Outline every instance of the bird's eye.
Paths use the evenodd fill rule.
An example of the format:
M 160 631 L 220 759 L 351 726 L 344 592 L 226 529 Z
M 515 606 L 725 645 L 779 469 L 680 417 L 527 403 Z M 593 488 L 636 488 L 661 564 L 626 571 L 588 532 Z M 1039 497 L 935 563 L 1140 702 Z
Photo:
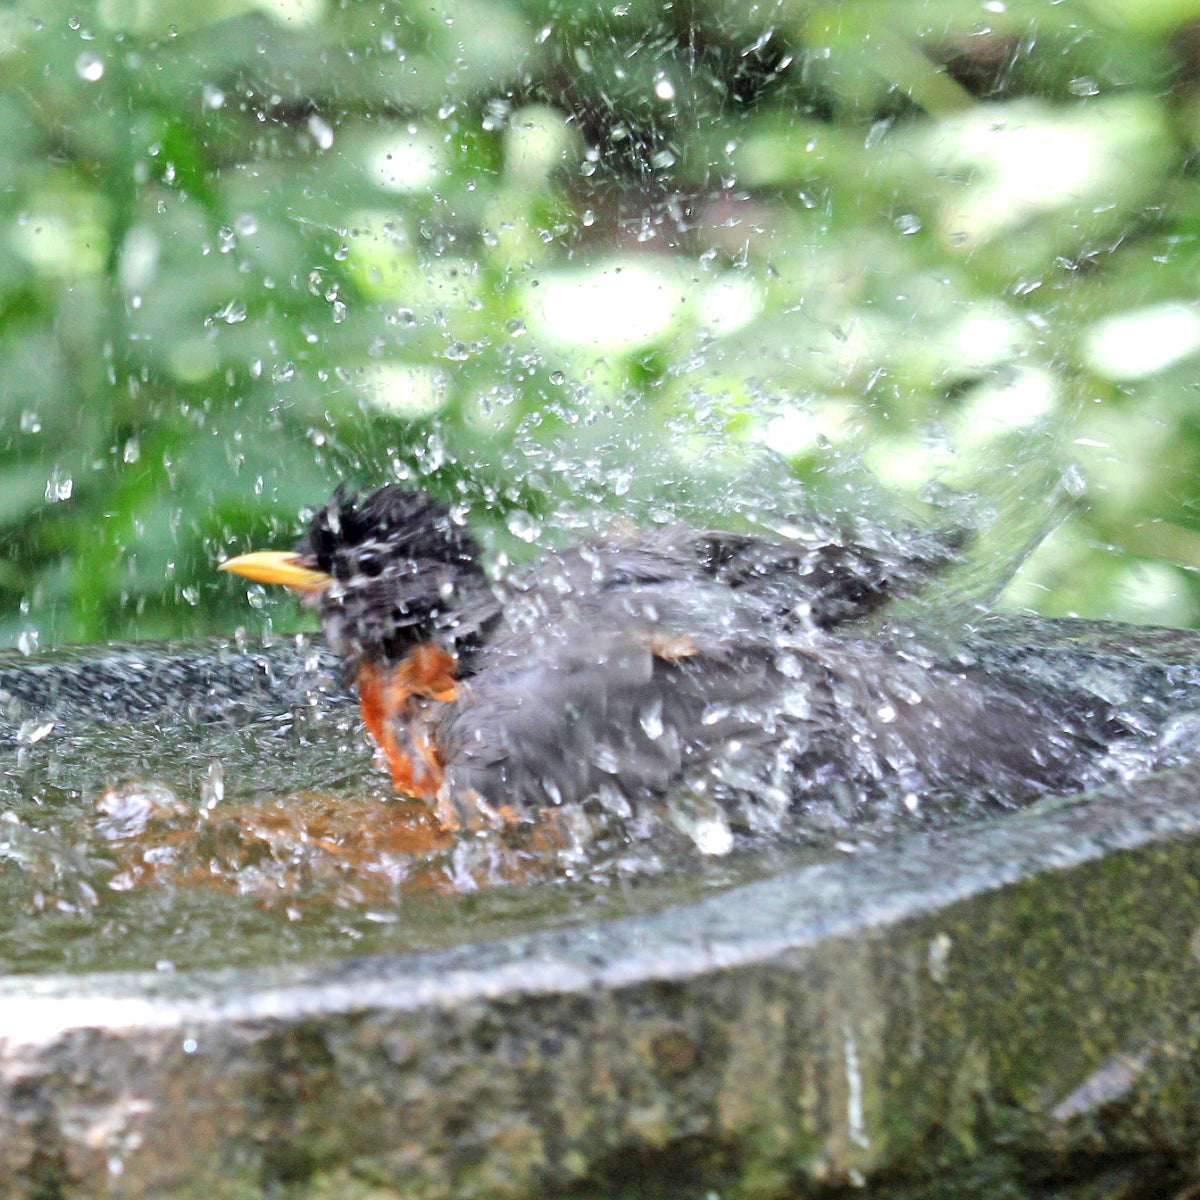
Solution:
M 381 558 L 373 552 L 364 552 L 358 558 L 357 565 L 360 572 L 369 577 L 377 577 L 383 572 L 383 563 Z

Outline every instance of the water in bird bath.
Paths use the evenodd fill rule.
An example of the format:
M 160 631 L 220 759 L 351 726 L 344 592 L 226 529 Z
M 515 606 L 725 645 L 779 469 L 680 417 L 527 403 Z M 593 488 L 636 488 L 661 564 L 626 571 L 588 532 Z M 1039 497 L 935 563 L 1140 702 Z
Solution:
M 0 963 L 8 973 L 249 965 L 427 948 L 556 924 L 589 922 L 669 905 L 823 857 L 861 854 L 916 829 L 984 817 L 1034 798 L 983 787 L 922 796 L 918 805 L 899 794 L 850 816 L 835 803 L 813 804 L 789 826 L 755 824 L 746 800 L 730 807 L 736 780 L 687 789 L 625 817 L 596 809 L 590 825 L 565 819 L 447 836 L 421 805 L 397 799 L 361 734 L 357 709 L 329 686 L 296 689 L 279 663 L 306 661 L 308 651 L 277 647 L 273 682 L 230 720 L 211 674 L 192 679 L 194 704 L 176 688 L 167 706 L 135 713 L 137 692 L 111 687 L 103 705 L 126 718 L 97 724 L 96 714 L 72 710 L 69 688 L 57 685 L 55 711 L 36 712 L 42 693 L 11 702 L 0 758 L 0 905 L 8 916 L 0 935 Z M 1080 787 L 1142 773 L 1190 752 L 1199 682 L 1195 666 L 1097 654 L 1061 633 L 1030 648 L 1028 628 L 974 642 L 977 661 L 1039 693 L 1049 740 L 1069 713 L 1108 745 L 1078 772 Z M 180 652 L 138 648 L 123 652 L 140 670 L 118 669 L 114 677 L 184 679 Z M 0 670 L 8 690 L 40 668 L 35 659 Z M 198 663 L 221 664 L 230 648 L 211 645 L 189 651 Z M 49 669 L 70 675 L 81 663 L 49 660 Z M 233 677 L 247 679 L 235 652 L 228 667 Z M 96 667 L 82 662 L 95 684 Z
M 586 855 L 524 831 L 446 836 L 423 805 L 397 799 L 385 776 L 374 770 L 355 707 L 334 702 L 232 722 L 196 721 L 194 713 L 174 711 L 116 724 L 33 718 L 13 724 L 0 757 L 0 906 L 8 916 L 0 935 L 0 962 L 6 972 L 236 966 L 430 947 L 559 922 L 593 920 L 678 901 L 772 870 L 770 856 L 736 854 L 713 860 L 698 874 L 695 845 L 682 834 L 652 844 L 602 838 Z

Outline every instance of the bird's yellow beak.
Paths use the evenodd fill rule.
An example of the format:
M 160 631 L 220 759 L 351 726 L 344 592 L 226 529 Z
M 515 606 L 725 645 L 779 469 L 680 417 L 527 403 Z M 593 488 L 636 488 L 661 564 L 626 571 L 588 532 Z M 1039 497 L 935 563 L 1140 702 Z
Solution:
M 257 582 L 279 584 L 304 593 L 312 593 L 324 590 L 332 581 L 332 576 L 305 566 L 297 554 L 288 552 L 260 551 L 234 557 L 219 564 L 219 569 L 243 576 Z

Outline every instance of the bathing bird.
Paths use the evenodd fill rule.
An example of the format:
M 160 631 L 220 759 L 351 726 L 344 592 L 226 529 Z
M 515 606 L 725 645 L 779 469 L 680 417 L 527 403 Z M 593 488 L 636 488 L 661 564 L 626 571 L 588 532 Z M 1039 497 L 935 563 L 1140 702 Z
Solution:
M 843 813 L 880 800 L 915 807 L 924 797 L 974 789 L 1010 799 L 1072 789 L 1105 749 L 1104 714 L 1086 706 L 1069 713 L 1018 679 L 1001 677 L 960 648 L 887 619 L 887 607 L 961 559 L 964 532 L 850 531 L 842 521 L 811 517 L 766 534 L 674 526 L 595 537 L 567 549 L 555 549 L 497 580 L 486 569 L 479 541 L 446 503 L 420 490 L 390 482 L 365 495 L 343 486 L 313 514 L 295 550 L 251 552 L 222 562 L 222 570 L 295 590 L 317 613 L 326 638 L 356 682 L 363 718 L 399 793 L 428 802 L 448 827 L 487 825 L 599 798 L 627 811 L 679 788 L 700 789 L 717 798 L 765 796 L 777 811 L 824 805 Z

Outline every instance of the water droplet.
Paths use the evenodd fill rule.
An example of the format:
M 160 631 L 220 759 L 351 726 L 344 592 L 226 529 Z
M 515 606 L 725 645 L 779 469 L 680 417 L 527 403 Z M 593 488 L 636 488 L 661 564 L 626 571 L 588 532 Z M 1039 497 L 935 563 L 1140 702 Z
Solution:
M 931 977 L 935 983 L 944 983 L 948 975 L 949 958 L 953 945 L 951 937 L 944 932 L 938 932 L 930 941 L 928 952 L 928 969 Z
M 225 791 L 224 771 L 220 762 L 212 762 L 206 772 L 201 787 L 201 805 L 206 812 L 210 812 L 224 799 Z
M 615 748 L 606 744 L 600 744 L 593 747 L 590 756 L 590 761 L 601 771 L 610 775 L 617 775 L 621 767 L 621 759 Z
M 540 532 L 540 525 L 527 511 L 520 509 L 514 509 L 506 516 L 506 526 L 513 535 L 528 543 L 532 543 Z
M 461 362 L 467 361 L 470 356 L 470 351 L 466 344 L 460 341 L 455 340 L 448 344 L 443 354 L 444 357 L 452 361 Z
M 20 416 L 19 425 L 21 432 L 35 434 L 41 432 L 42 427 L 39 413 L 35 410 L 27 409 L 22 411 Z
M 425 472 L 430 473 L 437 471 L 444 465 L 447 460 L 448 456 L 445 444 L 436 433 L 430 433 L 425 446 L 420 452 L 419 457 L 421 466 Z
M 28 720 L 21 724 L 17 733 L 17 741 L 23 745 L 35 745 L 49 735 L 55 726 L 55 721 L 40 721 Z M 30 652 L 22 649 L 22 653 L 28 654 Z
M 242 213 L 234 220 L 234 229 L 236 234 L 240 237 L 244 237 L 254 235 L 258 230 L 258 221 L 255 215 L 248 213 Z
M 908 213 L 899 215 L 895 221 L 895 227 L 902 235 L 909 235 L 917 233 L 922 227 L 921 219 L 915 214 Z
M 124 784 L 106 789 L 97 800 L 96 807 L 100 815 L 94 826 L 96 834 L 110 842 L 136 838 L 144 832 L 151 821 L 186 815 L 188 808 L 171 789 L 158 782 Z M 125 890 L 119 886 L 113 890 Z
M 38 650 L 39 634 L 37 630 L 24 630 L 18 635 L 17 646 L 20 653 L 25 656 L 30 656 Z
M 655 84 L 654 90 L 657 97 L 663 100 L 670 100 L 675 98 L 676 92 L 674 87 L 670 80 L 664 76 L 659 76 Z
M 245 303 L 239 299 L 233 299 L 213 314 L 212 320 L 221 321 L 230 325 L 239 323 L 245 320 L 247 316 L 247 309 Z
M 334 140 L 334 133 L 332 127 L 322 118 L 316 114 L 312 114 L 307 123 L 308 130 L 317 146 L 322 150 L 327 150 L 332 147 Z
M 551 372 L 548 378 L 551 384 L 557 386 L 562 386 L 566 381 L 566 377 L 564 373 L 558 370 Z
M 83 52 L 75 59 L 75 69 L 78 76 L 86 82 L 97 82 L 102 78 L 105 72 L 105 66 L 103 60 L 96 54 L 92 52 Z
M 214 110 L 218 110 L 224 105 L 226 97 L 225 92 L 218 87 L 210 84 L 205 84 L 202 89 L 202 97 L 205 107 Z
M 717 803 L 709 797 L 696 794 L 690 794 L 675 798 L 668 807 L 669 816 L 673 824 L 691 840 L 702 854 L 715 857 L 726 855 L 733 849 L 734 842 L 733 835 L 725 815 Z
M 47 502 L 65 501 L 70 499 L 73 493 L 73 477 L 61 468 L 55 468 L 47 481 L 45 495 Z
M 656 698 L 644 707 L 639 715 L 639 722 L 643 730 L 650 739 L 656 740 L 664 734 L 663 708 L 661 698 Z
M 880 143 L 891 129 L 893 122 L 891 118 L 884 118 L 874 122 L 871 127 L 864 142 L 865 148 L 870 149 Z
M 129 464 L 137 462 L 140 458 L 140 445 L 137 438 L 129 438 L 125 443 L 122 452 L 122 458 L 125 463 Z

